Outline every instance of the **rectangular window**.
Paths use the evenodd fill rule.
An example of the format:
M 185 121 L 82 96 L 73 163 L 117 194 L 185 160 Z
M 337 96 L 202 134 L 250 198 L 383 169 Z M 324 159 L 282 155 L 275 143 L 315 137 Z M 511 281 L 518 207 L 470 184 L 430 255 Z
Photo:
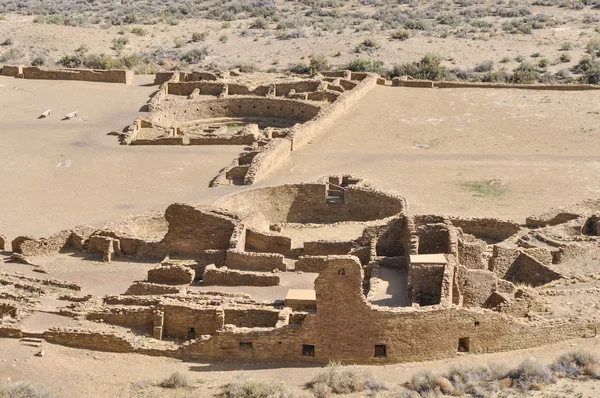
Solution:
M 303 345 L 302 348 L 302 355 L 308 357 L 314 357 L 315 355 L 315 346 L 313 345 Z
M 240 350 L 252 350 L 253 346 L 252 342 L 240 342 L 239 344 Z
M 376 358 L 386 358 L 387 356 L 386 345 L 375 345 L 374 356 Z
M 464 338 L 459 338 L 458 345 L 458 352 L 469 352 L 470 346 L 470 344 L 469 337 L 462 337 Z

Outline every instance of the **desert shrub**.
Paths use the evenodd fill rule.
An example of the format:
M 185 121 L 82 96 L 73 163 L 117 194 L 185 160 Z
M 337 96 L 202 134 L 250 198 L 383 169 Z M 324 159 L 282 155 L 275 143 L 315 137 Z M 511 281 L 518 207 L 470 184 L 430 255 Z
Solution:
M 205 32 L 193 32 L 191 36 L 191 42 L 198 43 L 196 42 L 201 42 L 205 40 L 207 36 L 207 33 Z
M 571 61 L 571 56 L 569 54 L 565 53 L 564 53 L 559 56 L 559 61 L 563 63 L 567 63 Z
M 376 60 L 358 59 L 354 59 L 347 64 L 346 69 L 355 72 L 371 72 L 381 74 L 383 73 L 383 62 Z
M 219 41 L 223 43 L 226 43 L 228 41 L 229 37 L 227 35 L 223 35 L 219 37 Z
M 37 56 L 33 58 L 31 62 L 31 66 L 43 66 L 45 63 L 45 57 L 41 56 Z
M 129 42 L 129 38 L 122 36 L 121 37 L 117 37 L 113 38 L 112 43 L 113 43 L 112 48 L 114 50 L 120 53 Z
M 540 74 L 536 67 L 532 64 L 528 62 L 522 62 L 518 67 L 513 70 L 512 82 L 519 84 L 531 84 L 539 80 Z
M 549 64 L 549 60 L 545 58 L 543 58 L 538 62 L 538 66 L 541 68 L 545 68 L 548 67 Z
M 592 84 L 600 84 L 600 60 L 588 56 L 584 56 L 571 70 L 575 73 L 583 75 L 582 79 L 585 83 Z
M 180 60 L 189 64 L 196 64 L 204 60 L 208 53 L 208 49 L 206 47 L 198 48 L 190 50 L 180 55 Z
M 0 55 L 0 62 L 11 62 L 20 60 L 23 56 L 23 52 L 19 49 L 14 48 L 10 48 L 10 49 Z
M 379 48 L 380 48 L 380 46 L 374 39 L 368 38 L 366 39 L 365 39 L 355 47 L 354 52 L 358 53 L 365 52 L 371 52 Z
M 518 368 L 511 371 L 508 375 L 512 382 L 512 386 L 524 391 L 531 390 L 541 390 L 547 384 L 555 382 L 555 379 L 549 367 L 536 361 L 535 359 L 531 358 L 523 361 Z
M 490 60 L 488 60 L 480 63 L 475 66 L 474 71 L 477 72 L 489 72 L 493 70 L 494 68 L 494 62 Z
M 571 51 L 573 48 L 573 44 L 569 42 L 563 42 L 559 50 L 562 51 Z
M 498 71 L 494 71 L 486 73 L 481 77 L 481 81 L 483 82 L 498 83 L 504 83 L 509 81 L 510 80 L 510 76 L 505 70 L 502 70 Z
M 560 377 L 571 377 L 590 376 L 596 378 L 600 377 L 600 361 L 598 357 L 590 353 L 582 351 L 575 351 L 577 352 L 572 352 L 559 356 L 550 367 L 555 374 Z
M 444 80 L 451 81 L 460 80 L 469 81 L 474 79 L 475 75 L 473 70 L 467 69 L 453 68 L 444 72 L 443 77 Z
M 75 68 L 80 67 L 82 63 L 81 59 L 77 56 L 73 55 L 65 55 L 61 57 L 57 63 L 59 65 L 66 68 Z
M 258 18 L 254 20 L 254 21 L 250 23 L 249 27 L 252 29 L 266 29 L 269 27 L 269 23 L 263 18 Z
M 5 398 L 51 398 L 55 396 L 47 391 L 42 387 L 32 384 L 28 382 L 14 382 L 10 383 L 0 384 L 0 397 Z
M 372 391 L 379 391 L 388 390 L 384 384 L 378 383 L 374 380 L 370 373 L 355 366 L 344 366 L 338 363 L 331 362 L 325 369 L 325 371 L 317 375 L 312 381 L 307 384 L 308 388 L 315 392 L 315 396 L 324 396 L 328 392 L 335 394 L 347 394 L 364 391 L 368 389 Z
M 511 61 L 510 57 L 506 56 L 502 58 L 500 62 L 501 63 L 507 63 Z
M 287 40 L 307 37 L 306 33 L 301 29 L 294 29 L 290 31 L 281 31 L 276 35 L 277 39 L 283 40 Z
M 421 394 L 432 393 L 437 386 L 437 382 L 438 376 L 429 371 L 423 371 L 414 375 L 409 383 L 409 385 L 412 390 Z
M 433 54 L 426 54 L 421 60 L 416 62 L 399 64 L 400 65 L 394 65 L 390 73 L 391 77 L 400 76 L 409 76 L 415 79 L 439 80 L 443 77 L 445 70 L 445 66 L 441 65 L 442 59 L 440 56 Z
M 284 384 L 282 383 L 266 383 L 247 378 L 242 375 L 236 375 L 232 382 L 224 386 L 221 397 L 226 398 L 290 398 L 294 395 L 289 394 Z
M 135 27 L 131 29 L 131 33 L 138 36 L 146 36 L 148 32 L 143 28 L 139 27 Z
M 403 29 L 401 29 L 396 31 L 391 34 L 391 38 L 395 40 L 405 41 L 405 40 L 409 39 L 411 35 L 409 30 Z
M 523 22 L 520 20 L 515 19 L 513 20 L 507 21 L 502 24 L 502 29 L 512 34 L 531 34 L 533 27 L 530 23 Z
M 567 80 L 571 78 L 571 76 L 568 70 L 564 69 L 561 69 L 557 71 L 555 75 L 555 78 L 561 80 Z
M 168 388 L 173 389 L 189 387 L 190 383 L 188 377 L 184 374 L 180 372 L 175 372 L 165 379 L 161 381 L 159 385 L 164 388 Z
M 592 39 L 587 43 L 586 48 L 587 52 L 594 55 L 600 56 L 600 39 Z

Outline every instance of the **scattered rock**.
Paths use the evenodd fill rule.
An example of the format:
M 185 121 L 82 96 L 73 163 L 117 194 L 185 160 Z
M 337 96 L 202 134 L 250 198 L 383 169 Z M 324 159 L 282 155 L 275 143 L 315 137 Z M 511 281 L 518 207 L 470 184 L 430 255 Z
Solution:
M 39 352 L 34 355 L 38 357 L 43 357 L 45 355 L 45 351 L 43 350 L 39 351 Z

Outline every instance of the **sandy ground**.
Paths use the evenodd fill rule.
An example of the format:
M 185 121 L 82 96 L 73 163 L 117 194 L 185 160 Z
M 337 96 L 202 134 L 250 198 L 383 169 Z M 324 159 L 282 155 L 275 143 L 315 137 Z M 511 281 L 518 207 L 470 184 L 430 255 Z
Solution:
M 120 354 L 93 352 L 44 343 L 45 357 L 34 357 L 39 348 L 23 346 L 17 339 L 2 339 L 0 346 L 0 380 L 27 380 L 47 386 L 62 397 L 69 398 L 122 397 L 164 397 L 213 396 L 220 391 L 221 386 L 229 382 L 238 374 L 242 373 L 248 377 L 263 381 L 284 381 L 289 388 L 302 393 L 305 384 L 321 371 L 320 367 L 304 366 L 282 363 L 232 363 L 220 362 L 210 363 L 182 361 L 174 359 L 133 354 Z M 411 363 L 366 367 L 376 379 L 392 387 L 400 385 L 422 370 L 444 373 L 455 365 L 486 365 L 491 362 L 502 363 L 510 367 L 516 367 L 525 358 L 534 357 L 549 365 L 559 354 L 580 349 L 600 354 L 600 341 L 596 339 L 582 339 L 549 346 L 503 353 L 479 355 L 460 355 L 455 358 L 424 363 Z M 557 384 L 548 386 L 542 392 L 532 395 L 540 397 L 569 397 L 581 393 L 580 397 L 596 397 L 600 388 L 600 381 L 578 381 L 560 380 Z M 152 386 L 176 371 L 184 372 L 194 383 L 194 390 L 170 390 Z M 65 374 L 76 383 L 64 383 Z M 356 397 L 365 395 L 356 393 Z
M 203 198 L 209 203 L 226 192 L 227 188 L 217 191 L 207 189 L 209 181 L 242 150 L 241 146 L 206 147 L 120 146 L 116 137 L 107 135 L 109 131 L 120 130 L 132 123 L 157 86 L 147 86 L 152 80 L 152 76 L 142 77 L 138 76 L 134 85 L 57 81 L 39 81 L 0 77 L 0 135 L 3 151 L 0 167 L 0 213 L 0 230 L 11 239 L 21 234 L 43 236 L 81 224 L 100 225 L 124 216 L 150 210 L 163 210 L 170 204 L 178 201 L 193 202 Z M 76 110 L 80 111 L 78 117 L 68 121 L 61 121 L 63 115 Z M 47 108 L 53 109 L 49 119 L 36 119 Z M 70 167 L 56 167 L 59 163 L 70 160 Z
M 391 88 L 378 86 L 344 117 L 317 137 L 312 144 L 292 153 L 291 160 L 280 169 L 267 184 L 296 181 L 310 181 L 329 173 L 349 173 L 362 177 L 377 187 L 407 197 L 411 214 L 443 214 L 473 216 L 495 216 L 523 222 L 525 217 L 551 207 L 563 206 L 600 194 L 600 183 L 596 177 L 600 166 L 597 154 L 600 143 L 600 105 L 598 92 L 557 92 L 522 90 L 438 89 Z M 425 145 L 426 149 L 417 149 L 416 145 Z

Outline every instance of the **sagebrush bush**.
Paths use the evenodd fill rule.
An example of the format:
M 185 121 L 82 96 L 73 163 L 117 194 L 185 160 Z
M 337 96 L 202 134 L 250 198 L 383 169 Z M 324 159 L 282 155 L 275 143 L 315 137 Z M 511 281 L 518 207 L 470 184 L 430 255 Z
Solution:
M 198 48 L 190 50 L 180 55 L 180 60 L 188 63 L 189 64 L 195 64 L 199 63 L 204 60 L 208 53 L 208 49 L 206 47 Z
M 384 70 L 383 69 L 383 62 L 376 60 L 358 59 L 354 59 L 347 64 L 346 69 L 355 72 L 371 72 L 376 73 L 383 74 Z
M 28 382 L 11 382 L 9 383 L 0 384 L 0 397 L 5 398 L 52 398 L 55 396 L 49 392 L 44 388 Z
M 180 372 L 175 372 L 165 379 L 161 381 L 159 385 L 164 388 L 175 389 L 189 387 L 190 383 L 188 377 L 184 374 Z
M 316 396 L 326 397 L 328 392 L 335 394 L 348 394 L 357 392 L 361 392 L 366 390 L 377 391 L 388 390 L 384 384 L 376 382 L 370 373 L 356 366 L 344 366 L 338 363 L 332 362 L 307 385 Z
M 596 379 L 600 374 L 600 360 L 596 355 L 582 351 L 575 351 L 559 356 L 550 367 L 553 372 L 559 377 L 571 377 L 590 376 Z
M 292 398 L 293 394 L 289 393 L 284 383 L 267 383 L 247 378 L 242 375 L 236 375 L 231 383 L 224 386 L 222 392 L 221 397 L 226 398 Z
M 539 362 L 532 358 L 526 359 L 520 364 L 518 368 L 511 371 L 508 375 L 512 382 L 512 386 L 521 390 L 539 390 L 543 389 L 545 385 L 555 382 L 555 379 L 549 367 Z

